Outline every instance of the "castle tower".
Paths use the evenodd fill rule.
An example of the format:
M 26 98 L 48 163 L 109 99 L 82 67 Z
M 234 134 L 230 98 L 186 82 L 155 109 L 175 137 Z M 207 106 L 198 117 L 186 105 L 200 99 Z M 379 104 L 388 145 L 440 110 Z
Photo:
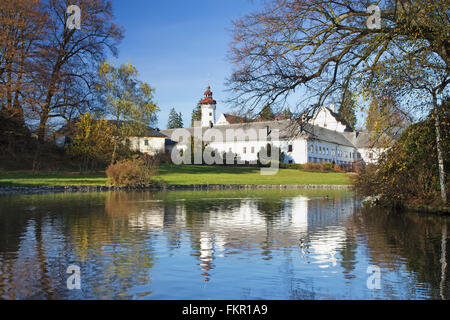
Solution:
M 203 100 L 201 100 L 202 117 L 201 121 L 202 127 L 212 127 L 215 123 L 216 101 L 212 98 L 212 94 L 210 86 L 208 84 L 207 90 L 204 94 L 205 96 Z

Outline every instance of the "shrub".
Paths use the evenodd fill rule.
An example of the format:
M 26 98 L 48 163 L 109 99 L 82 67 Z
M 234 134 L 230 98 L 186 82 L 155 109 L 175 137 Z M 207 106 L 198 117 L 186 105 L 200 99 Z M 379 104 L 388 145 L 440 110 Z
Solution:
M 280 164 L 280 168 L 285 169 L 292 169 L 301 170 L 303 169 L 303 165 L 299 164 L 295 164 L 284 163 Z
M 160 152 L 152 156 L 151 157 L 155 163 L 156 164 L 172 164 L 172 162 L 171 153 L 167 151 L 163 152 Z
M 317 163 L 310 162 L 303 165 L 303 169 L 304 171 L 317 172 L 331 172 L 335 171 L 335 168 L 333 164 L 325 162 Z
M 106 171 L 106 176 L 107 174 L 109 184 L 115 186 L 141 187 L 148 186 L 155 184 L 154 178 L 158 173 L 157 167 L 150 164 L 146 158 L 139 157 L 135 157 L 135 158 L 123 160 L 109 166 Z
M 376 166 L 368 166 L 360 171 L 354 182 L 356 191 L 362 195 L 378 197 L 383 204 L 397 204 L 410 203 L 432 205 L 440 203 L 440 191 L 435 129 L 433 119 L 427 120 L 410 126 L 401 136 L 391 148 L 381 155 Z M 443 126 L 442 135 L 443 150 L 449 150 L 450 139 L 448 119 Z M 449 154 L 444 152 L 444 165 L 447 177 L 450 172 L 449 168 L 450 164 Z M 447 181 L 447 191 L 449 182 Z

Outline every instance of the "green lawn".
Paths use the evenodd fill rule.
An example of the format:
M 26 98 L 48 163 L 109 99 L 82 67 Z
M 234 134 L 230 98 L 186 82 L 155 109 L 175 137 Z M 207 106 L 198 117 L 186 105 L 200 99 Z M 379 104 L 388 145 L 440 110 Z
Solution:
M 163 165 L 160 170 L 161 178 L 169 184 L 185 185 L 194 184 L 229 184 L 268 185 L 278 185 L 282 184 L 289 185 L 308 185 L 312 184 L 323 185 L 346 185 L 350 184 L 349 178 L 347 174 L 334 172 L 330 173 L 307 172 L 293 169 L 280 169 L 276 175 L 270 176 L 262 176 L 259 168 L 228 167 L 222 166 L 215 167 L 199 166 L 183 166 Z
M 350 184 L 349 175 L 342 173 L 324 173 L 308 172 L 291 169 L 280 169 L 277 175 L 271 176 L 262 176 L 258 168 L 227 167 L 219 166 L 215 167 L 201 166 L 188 166 L 162 165 L 160 169 L 160 179 L 171 185 L 214 184 L 246 184 L 277 185 L 281 184 L 292 185 L 307 185 L 311 184 L 322 185 L 346 185 Z M 108 182 L 104 173 L 90 174 L 81 175 L 77 173 L 63 172 L 40 173 L 36 174 L 28 172 L 4 172 L 0 174 L 0 186 L 57 186 L 104 185 Z
M 22 171 L 16 171 L 14 172 L 0 173 L 0 186 L 81 186 L 90 186 L 105 185 L 107 181 L 106 177 L 104 173 L 90 174 L 83 174 L 67 172 L 48 172 L 34 173 Z

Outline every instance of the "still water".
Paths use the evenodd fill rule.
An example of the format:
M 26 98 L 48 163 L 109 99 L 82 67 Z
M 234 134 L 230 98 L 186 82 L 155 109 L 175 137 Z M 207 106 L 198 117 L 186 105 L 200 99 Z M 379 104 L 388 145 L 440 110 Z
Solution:
M 447 242 L 450 219 L 417 214 L 397 214 L 379 210 L 363 210 L 351 191 L 261 191 L 150 192 L 0 196 L 0 299 L 446 299 L 450 296 L 448 268 L 450 246 Z M 74 265 L 80 267 L 80 290 L 69 290 L 67 268 Z M 375 273 L 367 273 L 369 266 L 374 266 Z

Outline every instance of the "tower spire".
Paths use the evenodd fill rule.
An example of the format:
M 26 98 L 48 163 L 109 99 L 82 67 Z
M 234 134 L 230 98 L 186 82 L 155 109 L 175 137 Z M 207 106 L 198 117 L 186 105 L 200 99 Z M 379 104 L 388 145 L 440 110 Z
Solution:
M 217 104 L 217 103 L 213 98 L 213 93 L 212 93 L 210 85 L 208 83 L 207 89 L 204 94 L 206 96 L 201 100 L 201 104 Z
M 204 94 L 204 98 L 200 101 L 202 112 L 202 127 L 206 127 L 208 126 L 212 127 L 215 123 L 215 116 L 216 106 L 217 102 L 213 99 L 213 94 L 210 87 L 209 83 Z

